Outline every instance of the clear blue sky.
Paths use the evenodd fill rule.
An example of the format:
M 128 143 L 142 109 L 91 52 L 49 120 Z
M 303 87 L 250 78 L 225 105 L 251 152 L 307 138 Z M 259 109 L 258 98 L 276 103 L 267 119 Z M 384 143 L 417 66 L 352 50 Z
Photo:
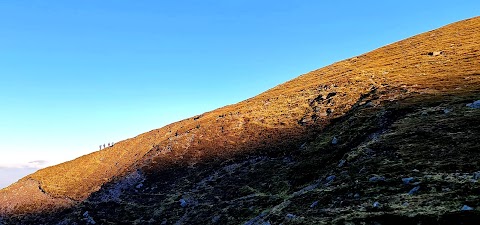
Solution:
M 279 1 L 241 0 L 151 1 L 103 0 L 65 1 L 14 0 L 0 2 L 0 173 L 6 174 L 7 168 L 37 167 L 57 163 L 97 150 L 99 144 L 122 140 L 181 119 L 249 98 L 304 73 L 408 37 L 460 20 L 475 16 L 480 12 L 480 1 Z M 28 163 L 35 160 L 46 160 L 47 162 Z M 19 175 L 7 176 L 16 181 Z

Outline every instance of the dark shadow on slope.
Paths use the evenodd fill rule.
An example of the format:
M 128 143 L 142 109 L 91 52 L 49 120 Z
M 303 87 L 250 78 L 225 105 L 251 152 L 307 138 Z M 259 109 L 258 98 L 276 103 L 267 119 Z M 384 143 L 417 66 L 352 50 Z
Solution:
M 100 224 L 240 224 L 259 216 L 261 220 L 269 221 L 273 224 L 315 224 L 323 221 L 341 224 L 348 222 L 373 224 L 377 222 L 403 221 L 407 224 L 446 224 L 450 221 L 459 220 L 467 222 L 478 220 L 478 213 L 443 213 L 439 204 L 452 205 L 466 204 L 477 208 L 480 194 L 474 186 L 447 179 L 435 180 L 437 176 L 456 176 L 454 171 L 471 174 L 477 168 L 480 157 L 478 140 L 480 120 L 479 113 L 463 107 L 466 103 L 480 96 L 477 92 L 467 95 L 433 96 L 419 95 L 398 101 L 385 103 L 380 107 L 372 107 L 368 104 L 359 104 L 343 116 L 334 120 L 314 138 L 288 139 L 296 130 L 273 129 L 261 132 L 274 133 L 283 141 L 278 142 L 256 139 L 244 146 L 259 144 L 253 153 L 240 150 L 233 155 L 224 155 L 219 147 L 218 154 L 200 159 L 198 154 L 184 155 L 181 161 L 152 152 L 151 161 L 159 167 L 146 167 L 141 171 L 131 171 L 139 174 L 117 194 L 111 192 L 119 182 L 107 184 L 82 204 L 52 215 L 37 215 L 22 219 L 24 223 L 43 221 L 48 224 L 62 221 L 68 223 L 76 222 L 85 223 L 90 217 Z M 419 181 L 420 197 L 406 195 L 415 185 L 402 183 L 402 177 L 413 177 Z M 432 208 L 431 216 L 422 211 L 412 215 L 408 207 L 398 208 L 406 201 L 422 210 Z M 442 147 L 450 147 L 461 146 L 459 150 L 438 154 Z M 376 201 L 381 202 L 382 207 L 376 208 L 371 205 Z M 441 188 L 450 188 L 450 192 L 443 193 Z M 287 214 L 294 215 L 296 219 L 287 219 Z M 304 194 L 296 194 L 300 190 L 309 190 Z M 336 175 L 332 181 L 325 181 L 332 175 Z M 331 144 L 334 137 L 338 140 L 338 144 Z M 453 111 L 448 114 L 443 113 L 446 108 Z M 463 132 L 464 138 L 456 136 L 459 132 Z M 378 181 L 371 181 L 371 177 L 378 177 Z M 166 146 L 154 146 L 159 150 Z M 370 99 L 362 99 L 365 103 Z

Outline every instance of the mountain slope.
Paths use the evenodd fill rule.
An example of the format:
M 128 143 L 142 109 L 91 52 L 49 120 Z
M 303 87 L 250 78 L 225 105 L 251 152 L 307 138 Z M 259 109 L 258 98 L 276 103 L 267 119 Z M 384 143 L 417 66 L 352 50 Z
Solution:
M 468 179 L 478 168 L 480 146 L 476 137 L 480 132 L 479 110 L 464 106 L 480 98 L 480 16 L 445 26 L 311 72 L 269 90 L 253 98 L 160 128 L 121 142 L 110 148 L 81 157 L 75 160 L 41 170 L 0 191 L 0 214 L 14 223 L 21 221 L 79 221 L 88 222 L 90 218 L 102 223 L 155 223 L 159 222 L 186 224 L 224 223 L 236 224 L 249 221 L 253 224 L 269 221 L 273 223 L 310 223 L 356 221 L 422 220 L 433 223 L 459 217 L 455 213 L 464 204 L 478 206 L 478 185 Z M 402 184 L 401 178 L 411 178 L 413 183 Z M 445 199 L 445 203 L 436 202 L 434 198 Z M 405 194 L 417 188 L 412 195 Z

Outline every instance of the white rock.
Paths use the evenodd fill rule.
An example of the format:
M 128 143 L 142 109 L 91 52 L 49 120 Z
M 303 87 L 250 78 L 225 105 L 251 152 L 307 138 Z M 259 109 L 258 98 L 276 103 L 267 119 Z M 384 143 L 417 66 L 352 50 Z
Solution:
M 188 204 L 186 200 L 185 199 L 181 199 L 179 200 L 181 207 L 186 207 Z
M 331 182 L 336 179 L 336 176 L 334 175 L 330 175 L 332 176 L 328 176 L 326 179 L 327 182 Z
M 287 219 L 295 219 L 296 217 L 296 215 L 288 213 L 286 216 Z
M 460 209 L 463 211 L 470 211 L 475 209 L 467 205 L 465 205 Z
M 466 104 L 466 106 L 471 108 L 480 109 L 480 100 L 477 100 L 472 103 Z
M 417 186 L 413 188 L 407 193 L 410 195 L 412 195 L 416 193 L 416 191 L 417 193 L 420 188 L 420 186 Z
M 331 142 L 334 146 L 335 145 L 338 143 L 338 139 L 335 137 L 334 136 Z
M 409 177 L 407 178 L 402 178 L 402 182 L 406 185 L 407 185 L 412 181 L 415 179 L 413 177 Z

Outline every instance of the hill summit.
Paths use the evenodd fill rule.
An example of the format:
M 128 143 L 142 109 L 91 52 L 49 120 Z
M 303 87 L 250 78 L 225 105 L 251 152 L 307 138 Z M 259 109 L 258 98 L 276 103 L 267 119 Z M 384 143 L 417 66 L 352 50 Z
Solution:
M 456 221 L 474 222 L 480 220 L 480 195 L 478 183 L 480 176 L 480 108 L 480 23 L 479 16 L 415 36 L 302 75 L 250 99 L 168 125 L 120 142 L 113 146 L 37 172 L 0 191 L 0 224 L 287 224 L 404 223 L 450 224 Z

